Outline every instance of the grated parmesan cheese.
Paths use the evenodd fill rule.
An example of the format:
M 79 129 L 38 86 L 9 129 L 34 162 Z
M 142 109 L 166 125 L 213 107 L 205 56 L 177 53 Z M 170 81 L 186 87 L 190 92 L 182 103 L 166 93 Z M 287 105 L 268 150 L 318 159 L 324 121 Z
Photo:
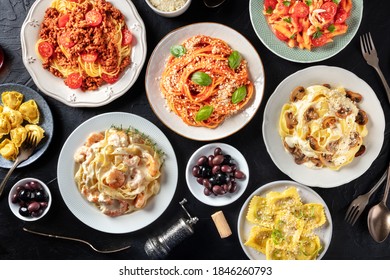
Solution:
M 189 0 L 149 0 L 152 5 L 159 10 L 160 10 L 164 12 L 172 12 L 177 10 L 184 6 L 184 4 Z

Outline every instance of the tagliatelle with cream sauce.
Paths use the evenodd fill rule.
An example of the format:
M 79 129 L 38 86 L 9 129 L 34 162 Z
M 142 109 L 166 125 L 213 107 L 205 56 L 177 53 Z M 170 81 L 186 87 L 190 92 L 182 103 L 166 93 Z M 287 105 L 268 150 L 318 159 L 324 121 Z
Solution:
M 340 87 L 331 89 L 329 85 L 315 85 L 306 88 L 298 87 L 291 93 L 289 103 L 284 104 L 279 119 L 279 133 L 285 148 L 288 152 L 292 154 L 297 164 L 303 164 L 311 168 L 320 168 L 325 167 L 333 170 L 337 170 L 346 165 L 352 162 L 355 157 L 364 153 L 365 149 L 365 145 L 363 145 L 363 138 L 367 135 L 368 131 L 366 125 L 368 121 L 367 114 L 356 105 L 361 101 L 362 97 L 359 93 L 352 92 Z
M 74 156 L 75 161 L 79 164 L 75 177 L 78 188 L 81 194 L 90 202 L 94 203 L 101 212 L 109 216 L 117 216 L 126 214 L 145 207 L 148 199 L 159 192 L 160 188 L 160 184 L 159 180 L 161 167 L 163 162 L 163 156 L 161 152 L 156 149 L 155 145 L 148 137 L 133 129 L 124 130 L 115 128 L 111 128 L 103 132 L 96 132 L 91 134 L 87 139 L 83 146 L 78 149 Z

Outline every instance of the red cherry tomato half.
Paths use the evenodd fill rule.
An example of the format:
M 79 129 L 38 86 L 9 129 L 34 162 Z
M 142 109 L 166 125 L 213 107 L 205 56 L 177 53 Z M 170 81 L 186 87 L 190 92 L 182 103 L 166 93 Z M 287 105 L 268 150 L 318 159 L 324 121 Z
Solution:
M 42 42 L 40 42 L 38 46 L 38 51 L 41 57 L 43 58 L 47 58 L 51 57 L 54 51 L 54 49 L 51 43 L 44 41 Z
M 131 31 L 130 31 L 127 29 L 122 29 L 122 46 L 126 46 L 131 44 L 133 35 L 132 35 Z
M 65 27 L 67 22 L 68 22 L 70 18 L 69 14 L 65 14 L 61 16 L 58 19 L 58 27 L 63 28 L 61 27 Z
M 287 41 L 288 39 L 289 38 L 282 33 L 276 30 L 274 32 L 277 38 L 282 41 Z
M 72 73 L 70 74 L 69 74 L 65 81 L 65 83 L 69 88 L 73 89 L 77 89 L 81 87 L 82 83 L 82 76 L 78 73 Z
M 110 84 L 113 84 L 118 81 L 119 77 L 118 75 L 112 76 L 106 75 L 108 74 L 103 73 L 101 76 L 104 81 Z
M 265 10 L 269 9 L 273 9 L 271 10 L 275 9 L 275 8 L 277 4 L 277 0 L 265 0 L 264 2 L 264 6 Z
M 333 2 L 327 2 L 323 4 L 322 3 L 321 9 L 325 10 L 325 12 L 321 13 L 321 16 L 327 21 L 331 21 L 336 14 L 338 6 Z
M 302 2 L 297 2 L 297 3 L 293 8 L 294 10 L 293 15 L 297 16 L 298 17 L 304 17 L 308 16 L 309 12 L 309 8 L 308 5 L 307 5 Z
M 98 56 L 97 52 L 92 52 L 88 53 L 82 53 L 81 56 L 82 60 L 86 62 L 95 62 Z
M 68 31 L 61 34 L 59 38 L 59 44 L 67 48 L 70 48 L 74 46 L 75 44 L 76 43 L 72 41 L 70 37 L 71 35 L 72 34 Z
M 328 37 L 324 34 L 323 34 L 319 37 L 315 38 L 311 38 L 311 42 L 314 47 L 318 47 L 322 46 L 326 44 L 328 40 Z
M 346 19 L 347 19 L 349 15 L 348 14 L 344 9 L 340 8 L 338 12 L 336 13 L 335 18 L 335 23 L 338 24 L 344 23 Z
M 94 27 L 99 25 L 102 21 L 102 16 L 100 12 L 96 10 L 92 10 L 88 12 L 87 12 L 85 16 L 85 21 L 86 19 L 87 24 Z

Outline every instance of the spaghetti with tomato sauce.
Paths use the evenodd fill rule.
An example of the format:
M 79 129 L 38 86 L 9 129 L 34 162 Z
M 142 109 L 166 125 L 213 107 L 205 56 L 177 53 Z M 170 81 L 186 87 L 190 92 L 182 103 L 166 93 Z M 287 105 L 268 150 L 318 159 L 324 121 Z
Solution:
M 279 40 L 284 41 L 292 48 L 297 47 L 304 49 L 310 50 L 314 47 L 320 47 L 333 41 L 334 37 L 341 35 L 347 32 L 348 28 L 346 21 L 349 17 L 352 9 L 352 0 L 290 0 L 286 1 L 282 0 L 265 0 L 263 12 L 270 27 L 273 32 Z
M 182 44 L 171 47 L 171 55 L 168 60 L 162 74 L 160 82 L 160 89 L 169 109 L 178 115 L 187 125 L 194 126 L 200 126 L 210 128 L 215 128 L 221 124 L 225 119 L 236 113 L 248 103 L 253 95 L 254 91 L 253 84 L 249 79 L 249 75 L 247 67 L 247 61 L 241 57 L 240 53 L 234 50 L 223 40 L 203 35 L 198 35 L 187 39 Z
M 43 63 L 43 67 L 58 77 L 65 79 L 65 84 L 72 89 L 80 88 L 84 91 L 95 90 L 105 83 L 111 84 L 116 82 L 121 74 L 131 61 L 130 57 L 132 45 L 132 34 L 126 26 L 125 19 L 121 11 L 105 0 L 54 0 L 46 11 L 36 46 L 36 51 Z

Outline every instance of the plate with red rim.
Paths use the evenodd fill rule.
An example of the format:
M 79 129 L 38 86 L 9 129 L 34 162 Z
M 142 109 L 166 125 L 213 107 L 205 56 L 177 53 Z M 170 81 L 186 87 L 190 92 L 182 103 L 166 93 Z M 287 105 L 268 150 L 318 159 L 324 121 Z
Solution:
M 63 79 L 55 76 L 50 72 L 42 67 L 41 61 L 36 53 L 35 45 L 39 37 L 40 25 L 44 17 L 46 9 L 51 6 L 52 0 L 42 0 L 40 1 L 35 1 L 31 7 L 21 28 L 21 41 L 23 62 L 27 70 L 40 90 L 49 96 L 69 106 L 76 107 L 96 107 L 105 105 L 120 97 L 128 91 L 136 81 L 143 67 L 146 57 L 147 52 L 146 37 L 146 30 L 142 19 L 133 3 L 129 0 L 110 0 L 109 2 L 121 11 L 125 18 L 126 24 L 133 36 L 133 40 L 131 54 L 131 63 L 122 74 L 117 82 L 113 84 L 104 84 L 96 90 L 84 92 L 80 89 L 71 89 L 65 84 Z

